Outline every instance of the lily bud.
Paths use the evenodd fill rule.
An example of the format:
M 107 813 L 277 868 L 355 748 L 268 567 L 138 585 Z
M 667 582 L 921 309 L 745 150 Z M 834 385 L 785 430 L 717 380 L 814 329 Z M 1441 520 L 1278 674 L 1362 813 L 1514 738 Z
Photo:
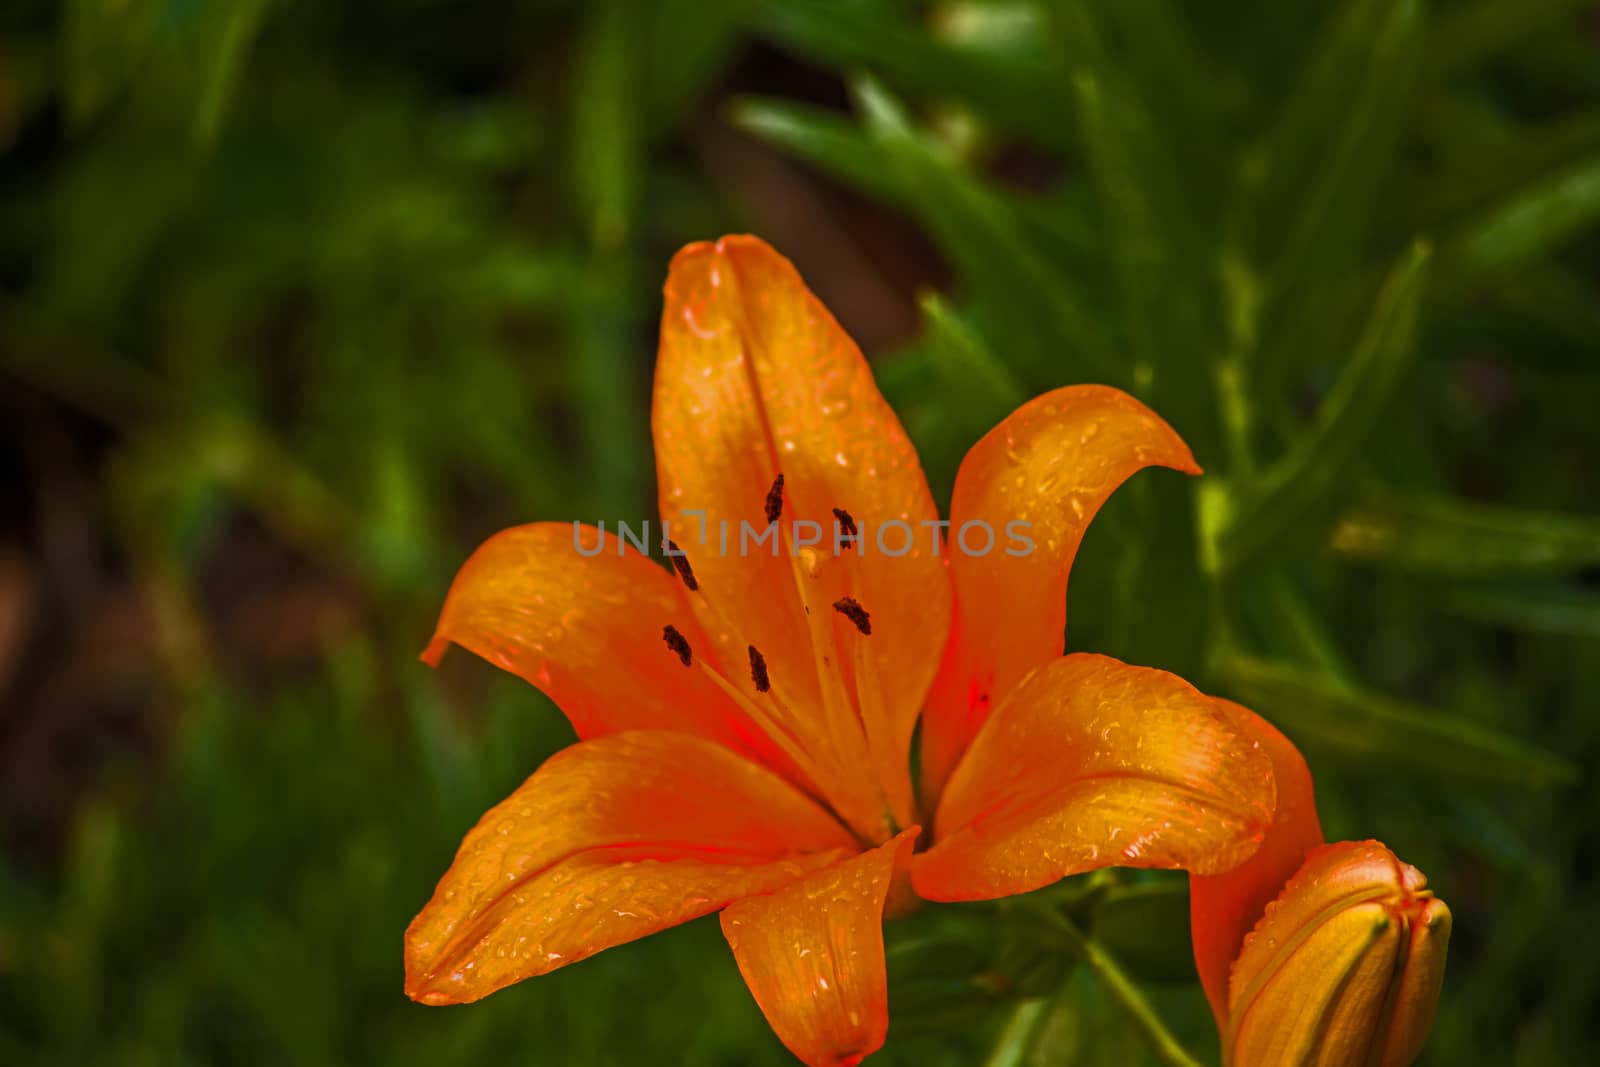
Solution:
M 1338 843 L 1313 850 L 1246 939 L 1232 971 L 1225 1050 L 1229 1067 L 1335 1067 L 1347 1064 L 1406 1067 L 1418 1056 L 1431 1028 L 1442 982 L 1451 923 L 1450 910 L 1427 889 L 1425 877 L 1377 841 Z

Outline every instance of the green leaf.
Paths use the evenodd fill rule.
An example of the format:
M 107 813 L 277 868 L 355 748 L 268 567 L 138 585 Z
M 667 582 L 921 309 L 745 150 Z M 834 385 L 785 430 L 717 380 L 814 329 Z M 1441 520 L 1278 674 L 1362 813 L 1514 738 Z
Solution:
M 1342 486 L 1358 465 L 1366 439 L 1416 357 L 1415 328 L 1429 253 L 1428 245 L 1419 241 L 1396 263 L 1383 286 L 1348 364 L 1319 407 L 1315 422 L 1284 455 L 1254 481 L 1241 487 L 1237 499 L 1212 489 L 1206 500 L 1205 522 L 1214 546 L 1209 559 L 1221 571 L 1232 571 L 1289 541 L 1293 534 L 1329 519 Z
M 914 1032 L 948 1032 L 977 1026 L 998 1007 L 1016 997 L 1009 979 L 996 980 L 993 916 L 985 909 L 924 908 L 885 929 L 885 949 L 891 1012 L 897 1023 Z
M 1021 365 L 1082 378 L 1117 378 L 1110 340 L 1081 293 L 1083 287 L 1054 260 L 1044 255 L 1020 214 L 921 137 L 900 103 L 870 79 L 859 79 L 851 85 L 869 134 L 884 148 L 915 211 L 946 256 L 957 266 L 968 292 L 991 313 L 986 321 L 993 344 Z
M 1223 157 L 1225 114 L 1231 107 L 1237 107 L 1247 90 L 1237 72 L 1217 64 L 1193 36 L 1178 6 L 1170 0 L 1079 0 L 1078 6 L 1086 10 L 1091 6 L 1103 23 L 1107 37 L 1131 83 L 1138 86 L 1143 101 L 1174 146 L 1172 153 L 1203 172 L 1219 168 Z M 1205 182 L 1210 175 L 1186 168 L 1185 182 Z
M 1600 111 L 1586 110 L 1535 123 L 1512 122 L 1487 103 L 1449 97 L 1433 100 L 1420 124 L 1430 134 L 1429 151 L 1438 158 L 1431 175 L 1402 196 L 1408 209 L 1404 214 L 1407 224 L 1427 231 L 1471 222 L 1475 217 L 1559 177 L 1572 167 L 1594 160 L 1600 152 Z
M 1209 454 L 1210 392 L 1204 371 L 1218 341 L 1206 310 L 1206 251 L 1214 242 L 1206 240 L 1184 187 L 1173 182 L 1188 167 L 1203 171 L 1204 160 L 1187 160 L 1181 169 L 1134 82 L 1106 51 L 1101 28 L 1084 2 L 1057 5 L 1056 34 L 1072 75 L 1078 122 L 1117 283 L 1122 327 L 1136 362 L 1133 379 L 1143 395 L 1184 428 L 1194 447 Z M 1203 187 L 1204 176 L 1196 173 L 1196 183 Z
M 1509 3 L 1504 0 L 1475 0 L 1468 4 L 1458 6 L 1440 18 L 1433 34 L 1428 57 L 1435 77 L 1476 63 L 1494 54 L 1516 46 L 1527 36 L 1545 29 L 1574 31 L 1577 14 L 1592 8 L 1592 0 L 1519 0 Z
M 1019 1002 L 1010 1012 L 989 1055 L 984 1061 L 984 1067 L 1024 1067 L 1035 1062 L 1032 1055 L 1053 1004 L 1049 998 L 1035 998 Z
M 911 92 L 970 103 L 981 117 L 1044 144 L 1065 148 L 1070 142 L 1070 131 L 1060 117 L 1038 103 L 1057 91 L 1062 81 L 1032 37 L 1014 37 L 996 42 L 992 37 L 976 46 L 939 39 L 904 16 L 903 5 L 855 0 L 787 0 L 783 3 L 764 5 L 757 25 L 781 42 L 834 68 L 865 70 Z
M 927 356 L 943 386 L 946 396 L 963 396 L 963 407 L 979 425 L 992 426 L 1025 401 L 1025 394 L 1003 362 L 996 357 L 979 334 L 936 293 L 928 292 L 918 298 L 928 335 Z
M 1247 162 L 1247 245 L 1267 282 L 1279 293 L 1291 293 L 1359 250 L 1367 208 L 1391 162 L 1407 115 L 1418 63 L 1416 53 L 1423 22 L 1422 0 L 1355 0 L 1341 8 L 1321 37 L 1267 138 Z M 1298 314 L 1285 314 L 1284 319 L 1298 321 Z M 1315 301 L 1314 290 L 1303 297 Z
M 750 97 L 735 100 L 729 118 L 737 126 L 869 194 L 895 203 L 904 199 L 898 178 L 883 146 L 863 132 L 858 124 L 832 109 L 782 100 Z
M 642 50 L 646 65 L 640 80 L 645 89 L 640 103 L 648 118 L 647 127 L 653 138 L 673 132 L 738 49 L 741 25 L 755 6 L 755 0 L 656 0 L 648 6 L 648 45 Z
M 1440 240 L 1438 296 L 1459 301 L 1554 252 L 1600 218 L 1600 156 L 1592 156 L 1510 196 L 1476 218 L 1462 224 Z
M 1331 545 L 1336 553 L 1395 569 L 1427 574 L 1473 577 L 1524 573 L 1560 573 L 1600 564 L 1600 519 L 1509 507 L 1445 497 L 1373 489 L 1359 505 L 1344 513 L 1332 531 Z
M 1224 652 L 1215 668 L 1230 694 L 1264 715 L 1305 747 L 1345 761 L 1368 772 L 1399 772 L 1493 785 L 1548 787 L 1577 781 L 1577 766 L 1541 749 L 1482 726 L 1407 701 L 1351 687 L 1287 663 Z
M 1445 591 L 1443 602 L 1447 608 L 1469 618 L 1483 622 L 1550 634 L 1600 638 L 1600 594 L 1592 590 L 1569 586 L 1544 584 L 1531 586 L 1519 583 L 1474 583 L 1452 587 Z
M 192 126 L 194 140 L 201 149 L 209 150 L 215 144 L 228 109 L 237 90 L 248 52 L 261 28 L 270 0 L 235 0 L 210 20 L 215 24 L 207 32 L 208 39 L 202 50 L 201 79 Z
M 1548 261 L 1534 265 L 1503 281 L 1487 294 L 1496 304 L 1527 322 L 1547 330 L 1555 336 L 1581 347 L 1568 363 L 1568 369 L 1587 369 L 1592 367 L 1591 354 L 1600 344 L 1600 303 L 1595 300 L 1593 283 L 1588 279 L 1556 263 Z M 1520 346 L 1524 351 L 1517 353 L 1519 359 L 1526 360 L 1529 346 L 1524 338 Z
M 1136 979 L 1155 982 L 1177 982 L 1193 979 L 1194 966 L 1190 951 L 1189 905 L 1186 882 L 1180 877 L 1111 887 L 1097 903 L 1092 916 L 1093 937 L 1121 962 Z
M 919 210 L 917 190 L 905 188 L 894 147 L 868 134 L 854 121 L 831 109 L 776 98 L 746 97 L 735 99 L 730 111 L 731 123 L 811 164 L 863 192 L 903 209 Z M 985 185 L 965 174 L 930 144 L 927 150 L 958 175 L 963 175 L 975 200 L 992 200 L 992 212 L 1015 215 L 1021 229 L 1074 252 L 1086 270 L 1100 256 L 1099 238 L 1077 202 L 1059 197 L 1048 199 L 1013 194 L 1003 189 Z
M 1095 937 L 1084 934 L 1065 917 L 1055 916 L 1057 927 L 1074 945 L 1084 964 L 1058 997 L 1054 1015 L 1036 1035 L 1032 1064 L 1067 1063 L 1131 1063 L 1140 1060 L 1140 1044 L 1164 1067 L 1199 1067 L 1198 1061 L 1180 1044 L 1143 990 L 1124 970 L 1120 960 Z M 1088 1025 L 1078 1014 L 1090 1007 L 1099 1025 Z M 1107 1039 L 1115 1035 L 1124 1038 L 1120 1048 L 1115 1048 Z M 1092 976 L 1092 986 L 1082 979 Z
M 598 249 L 610 249 L 621 245 L 630 232 L 641 165 L 639 119 L 635 107 L 639 49 L 630 6 L 623 0 L 603 0 L 589 8 L 587 28 L 578 57 L 571 97 L 574 106 L 572 148 L 575 192 L 585 214 L 591 240 Z
M 63 9 L 60 43 L 67 114 L 70 125 L 79 129 L 95 118 L 134 79 L 155 38 L 165 5 L 163 0 L 130 0 L 124 3 L 107 3 L 102 0 L 68 0 Z

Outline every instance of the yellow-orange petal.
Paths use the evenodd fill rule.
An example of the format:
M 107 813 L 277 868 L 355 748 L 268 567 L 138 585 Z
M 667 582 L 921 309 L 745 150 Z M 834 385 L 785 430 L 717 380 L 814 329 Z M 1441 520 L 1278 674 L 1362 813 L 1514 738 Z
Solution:
M 1078 654 L 1062 658 L 1032 673 L 990 717 L 950 779 L 936 817 L 934 846 L 913 861 L 913 882 L 920 896 L 935 900 L 986 899 L 1034 890 L 1069 875 L 1107 866 L 1178 868 L 1213 873 L 1235 866 L 1255 851 L 1271 819 L 1276 798 L 1270 761 L 1258 743 L 1237 731 L 1209 698 L 1175 675 L 1096 655 Z
M 1426 889 L 1426 878 L 1376 841 L 1338 843 L 1314 850 L 1246 939 L 1233 972 L 1224 1049 L 1229 1067 L 1325 1067 L 1353 1063 L 1384 1067 L 1407 1067 L 1420 1052 L 1431 1026 L 1442 980 L 1450 928 L 1450 911 Z
M 558 705 L 582 739 L 629 730 L 669 729 L 694 733 L 752 755 L 796 778 L 791 764 L 702 671 L 686 667 L 663 643 L 663 627 L 673 625 L 684 634 L 696 653 L 709 655 L 712 643 L 701 634 L 673 576 L 613 534 L 573 523 L 541 522 L 509 528 L 486 540 L 461 568 L 450 589 L 434 636 L 422 658 L 435 666 L 450 643 L 456 643 L 538 687 Z
M 1110 494 L 1137 470 L 1154 465 L 1200 474 L 1188 448 L 1172 428 L 1132 396 L 1107 386 L 1085 385 L 1058 389 L 1025 403 L 971 448 L 958 471 L 949 520 L 953 539 L 970 522 L 996 531 L 997 548 L 983 556 L 955 550 L 950 556 L 956 599 L 954 627 L 924 715 L 922 739 L 922 796 L 931 809 L 946 778 L 989 713 L 1026 674 L 1063 654 L 1068 574 L 1086 528 Z
M 722 927 L 747 985 L 779 1039 L 809 1067 L 850 1067 L 882 1047 L 888 1025 L 886 966 L 882 930 L 885 903 L 897 871 L 905 868 L 918 830 L 912 827 L 875 849 L 809 875 L 769 895 L 748 897 L 728 907 L 721 915 Z
M 428 1004 L 466 1003 L 527 977 L 539 975 L 602 950 L 713 911 L 741 897 L 772 890 L 855 852 L 855 842 L 837 821 L 775 773 L 712 742 L 683 733 L 642 730 L 583 742 L 557 753 L 469 832 L 431 899 L 408 928 L 405 941 L 406 993 Z
M 886 797 L 902 826 L 910 820 L 909 744 L 948 629 L 950 594 L 944 559 L 934 554 L 937 514 L 913 445 L 877 388 L 861 352 L 784 257 L 756 237 L 734 236 L 686 247 L 673 259 L 666 287 L 652 414 L 661 510 L 698 576 L 703 596 L 692 598 L 705 629 L 722 643 L 725 660 L 736 661 L 756 646 L 769 668 L 773 690 L 798 719 L 790 724 L 810 753 L 833 771 L 824 787 L 835 807 L 855 818 L 864 806 L 876 819 Z M 784 542 L 752 540 L 766 530 L 768 494 L 782 473 L 780 529 L 790 538 L 795 522 L 814 523 L 822 538 L 796 566 L 786 550 L 811 537 L 811 526 Z M 831 606 L 848 594 L 870 614 L 871 636 L 867 638 Z M 850 515 L 863 542 L 835 552 L 835 508 Z M 876 786 L 868 796 L 843 796 L 853 781 Z
M 1302 865 L 1309 851 L 1324 844 L 1310 772 L 1300 751 L 1279 731 L 1253 711 L 1230 701 L 1219 699 L 1215 702 L 1238 732 L 1258 742 L 1271 760 L 1278 795 L 1274 817 L 1258 851 L 1238 867 L 1217 875 L 1190 875 L 1190 891 L 1192 940 L 1197 969 L 1219 1027 L 1224 1026 L 1228 1015 L 1228 978 L 1245 936 L 1261 917 L 1267 905 Z
M 1420 1054 L 1431 1031 L 1443 984 L 1452 917 L 1443 900 L 1433 898 L 1424 902 L 1410 918 L 1408 926 L 1409 941 L 1405 949 L 1406 961 L 1393 989 L 1392 1009 L 1378 1059 L 1379 1067 L 1408 1067 Z

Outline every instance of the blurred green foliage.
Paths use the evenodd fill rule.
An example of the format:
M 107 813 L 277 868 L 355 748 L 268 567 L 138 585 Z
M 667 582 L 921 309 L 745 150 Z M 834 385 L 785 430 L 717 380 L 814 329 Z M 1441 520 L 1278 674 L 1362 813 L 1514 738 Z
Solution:
M 1379 837 L 1425 871 L 1456 913 L 1455 945 L 1429 1063 L 1578 1063 L 1599 1054 L 1600 960 L 1577 949 L 1600 918 L 1595 872 L 1600 621 L 1600 367 L 1600 20 L 1587 0 L 1040 0 L 635 0 L 320 4 L 304 0 L 17 0 L 0 13 L 0 360 L 7 464 L 23 476 L 2 531 L 40 574 L 0 733 L 21 754 L 28 721 L 57 712 L 39 675 L 94 629 L 82 585 L 133 591 L 136 730 L 91 717 L 55 807 L 6 802 L 0 858 L 0 1063 L 784 1063 L 710 923 L 698 922 L 458 1010 L 421 1009 L 401 997 L 400 933 L 474 819 L 568 737 L 539 695 L 462 655 L 435 676 L 414 661 L 454 567 L 494 528 L 533 518 L 643 517 L 653 512 L 647 412 L 657 286 L 675 246 L 746 227 L 784 244 L 798 211 L 822 212 L 842 264 L 890 242 L 937 251 L 939 288 L 917 294 L 918 329 L 869 353 L 943 497 L 966 447 L 1022 398 L 1069 381 L 1107 381 L 1143 396 L 1191 441 L 1207 478 L 1141 477 L 1109 504 L 1074 569 L 1069 645 L 1175 670 L 1278 721 L 1308 752 L 1330 837 Z M 1187 956 L 1182 880 L 1107 873 L 994 907 L 931 908 L 889 927 L 894 1022 L 886 1062 L 1014 1065 L 1133 1063 L 1149 1049 L 1097 958 L 1111 959 L 1203 1059 L 1216 1052 Z M 238 613 L 288 584 L 311 590 L 264 630 Z M 826 240 L 793 253 L 817 284 L 834 263 Z M 85 514 L 87 553 L 68 553 L 61 508 Z

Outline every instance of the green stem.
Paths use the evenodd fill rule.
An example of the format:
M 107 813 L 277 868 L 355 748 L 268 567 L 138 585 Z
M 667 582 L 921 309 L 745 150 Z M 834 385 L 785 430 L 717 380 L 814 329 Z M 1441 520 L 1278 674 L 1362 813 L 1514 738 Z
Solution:
M 989 1056 L 985 1061 L 984 1067 L 1020 1067 L 1034 1048 L 1047 1017 L 1047 1010 L 1054 1002 L 1045 998 L 1033 998 L 1021 1002 L 1014 1008 Z
M 1108 995 L 1124 1010 L 1164 1067 L 1202 1067 L 1201 1063 L 1186 1050 L 1167 1027 L 1154 1008 L 1113 957 L 1091 937 L 1086 935 L 1064 916 L 1051 914 L 1057 927 L 1075 946 L 1081 954 L 1083 961 Z

